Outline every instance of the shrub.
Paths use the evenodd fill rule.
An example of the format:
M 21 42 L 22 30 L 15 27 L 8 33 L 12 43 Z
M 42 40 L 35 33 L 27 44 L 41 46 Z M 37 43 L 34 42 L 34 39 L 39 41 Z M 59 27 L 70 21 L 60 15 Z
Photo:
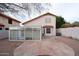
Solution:
M 66 23 L 62 25 L 61 28 L 66 28 L 71 27 L 71 24 Z

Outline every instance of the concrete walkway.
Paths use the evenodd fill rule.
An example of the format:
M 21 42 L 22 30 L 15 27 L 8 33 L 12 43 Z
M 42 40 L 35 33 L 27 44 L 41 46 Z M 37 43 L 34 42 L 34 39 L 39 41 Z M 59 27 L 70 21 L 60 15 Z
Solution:
M 72 50 L 74 49 L 70 47 L 70 45 L 65 43 L 66 40 L 67 41 L 68 38 L 60 37 L 52 37 L 49 39 L 44 39 L 40 41 L 39 39 L 39 41 L 33 40 L 35 41 L 31 40 L 25 41 L 25 42 L 15 49 L 14 54 L 14 55 L 21 56 L 74 56 L 75 54 L 74 50 Z M 65 41 L 63 40 L 65 39 Z M 70 41 L 69 43 L 71 43 Z

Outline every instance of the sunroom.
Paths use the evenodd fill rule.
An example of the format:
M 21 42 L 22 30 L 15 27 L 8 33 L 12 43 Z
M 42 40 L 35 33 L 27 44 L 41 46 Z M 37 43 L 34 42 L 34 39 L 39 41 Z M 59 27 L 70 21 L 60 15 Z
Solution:
M 9 30 L 9 40 L 13 41 L 17 40 L 21 41 L 22 40 L 41 40 L 42 36 L 42 28 L 39 26 L 29 26 L 25 27 L 10 27 Z

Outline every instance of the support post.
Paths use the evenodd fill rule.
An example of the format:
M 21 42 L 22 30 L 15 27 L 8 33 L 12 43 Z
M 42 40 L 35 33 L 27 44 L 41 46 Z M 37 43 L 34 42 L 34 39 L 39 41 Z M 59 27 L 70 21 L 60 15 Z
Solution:
M 40 29 L 40 41 L 41 39 L 41 27 Z
M 25 39 L 25 27 L 24 29 L 24 41 Z
M 9 34 L 8 32 L 9 39 L 10 41 L 10 28 L 9 30 Z
M 32 29 L 32 40 L 33 38 L 33 27 Z

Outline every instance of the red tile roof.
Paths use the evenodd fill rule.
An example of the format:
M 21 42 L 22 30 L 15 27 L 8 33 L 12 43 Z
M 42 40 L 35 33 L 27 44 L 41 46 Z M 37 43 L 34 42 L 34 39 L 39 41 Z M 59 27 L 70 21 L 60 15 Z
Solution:
M 6 18 L 11 19 L 14 21 L 21 23 L 21 22 L 13 18 L 11 18 L 11 17 L 6 15 L 2 13 L 0 13 L 0 16 L 2 16 Z

